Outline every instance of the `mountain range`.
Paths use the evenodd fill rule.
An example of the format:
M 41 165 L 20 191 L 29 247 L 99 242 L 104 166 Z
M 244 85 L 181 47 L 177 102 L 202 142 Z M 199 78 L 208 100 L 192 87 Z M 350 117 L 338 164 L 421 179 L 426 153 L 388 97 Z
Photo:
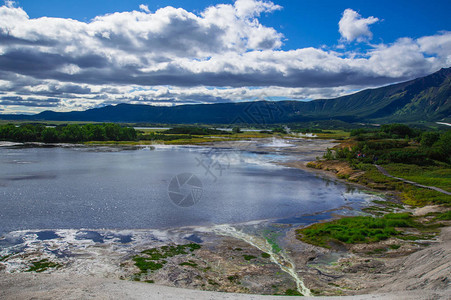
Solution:
M 251 125 L 302 122 L 325 120 L 338 120 L 348 122 L 383 123 L 396 122 L 402 123 L 423 121 L 427 122 L 446 121 L 450 120 L 451 114 L 451 68 L 444 68 L 430 75 L 405 82 L 372 89 L 367 89 L 353 94 L 332 99 L 326 99 L 307 101 L 262 101 L 231 103 L 184 105 L 168 107 L 133 104 L 120 104 L 91 109 L 84 111 L 61 112 L 45 111 L 35 115 L 0 115 L 0 119 L 12 120 L 109 122 L 178 124 L 247 124 Z

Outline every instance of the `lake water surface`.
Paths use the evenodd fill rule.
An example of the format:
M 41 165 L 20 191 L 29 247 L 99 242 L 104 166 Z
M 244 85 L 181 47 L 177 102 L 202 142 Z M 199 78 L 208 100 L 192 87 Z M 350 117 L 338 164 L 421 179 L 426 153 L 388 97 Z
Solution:
M 87 228 L 94 229 L 141 229 L 234 223 L 268 219 L 294 218 L 344 206 L 358 206 L 368 200 L 368 195 L 336 182 L 331 182 L 304 171 L 280 166 L 273 162 L 288 160 L 290 156 L 263 153 L 237 152 L 227 149 L 216 149 L 212 154 L 211 149 L 202 147 L 162 147 L 124 151 L 113 151 L 109 148 L 89 148 L 85 147 L 65 148 L 44 148 L 0 147 L 0 235 L 14 230 Z M 175 176 L 182 173 L 191 173 L 196 175 L 202 183 L 202 196 L 194 206 L 182 207 L 173 204 L 168 195 L 168 185 Z

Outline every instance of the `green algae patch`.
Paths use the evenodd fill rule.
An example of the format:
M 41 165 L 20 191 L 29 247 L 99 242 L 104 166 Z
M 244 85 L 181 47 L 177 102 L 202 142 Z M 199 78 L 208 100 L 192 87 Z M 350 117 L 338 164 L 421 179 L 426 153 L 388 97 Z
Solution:
M 184 255 L 193 254 L 193 252 L 201 248 L 201 245 L 194 243 L 189 243 L 191 244 L 164 246 L 157 248 L 153 248 L 146 250 L 142 251 L 140 255 L 133 257 L 133 262 L 134 260 L 136 266 L 140 269 L 141 273 L 146 273 L 158 270 L 162 268 L 167 263 L 167 259 L 179 255 Z M 196 264 L 192 262 L 187 262 L 179 265 L 189 265 L 195 267 Z
M 47 259 L 43 259 L 41 260 L 32 262 L 32 264 L 26 272 L 36 272 L 38 273 L 46 271 L 46 270 L 55 268 L 57 269 L 61 267 L 63 265 L 57 264 L 59 263 L 52 262 Z
M 248 261 L 254 259 L 258 258 L 257 257 L 252 255 L 243 255 L 243 258 Z
M 281 233 L 268 229 L 267 229 L 263 231 L 263 236 L 266 240 L 271 246 L 274 253 L 278 253 L 282 250 L 280 246 L 278 245 L 277 240 Z
M 198 264 L 191 260 L 187 261 L 189 262 L 183 262 L 178 265 L 183 266 L 188 266 L 196 268 L 198 265 Z

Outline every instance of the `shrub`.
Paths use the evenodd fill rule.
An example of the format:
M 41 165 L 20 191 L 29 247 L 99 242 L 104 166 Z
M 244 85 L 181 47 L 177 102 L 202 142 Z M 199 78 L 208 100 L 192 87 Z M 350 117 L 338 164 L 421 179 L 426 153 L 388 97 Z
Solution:
M 408 137 L 412 137 L 416 136 L 416 132 L 413 129 L 406 125 L 402 124 L 389 124 L 387 125 L 382 125 L 381 127 L 381 131 L 389 134 L 393 136 L 394 137 L 399 137 L 403 138 L 407 136 Z
M 421 145 L 426 147 L 430 147 L 439 140 L 440 136 L 441 135 L 437 132 L 424 132 L 421 136 L 420 143 Z

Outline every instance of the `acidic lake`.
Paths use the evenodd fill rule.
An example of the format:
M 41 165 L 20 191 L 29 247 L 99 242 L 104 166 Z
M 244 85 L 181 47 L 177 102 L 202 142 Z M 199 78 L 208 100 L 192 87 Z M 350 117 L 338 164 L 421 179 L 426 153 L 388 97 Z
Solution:
M 105 147 L 60 147 L 48 148 L 0 147 L 0 235 L 14 230 L 49 229 L 154 229 L 188 226 L 240 223 L 261 220 L 294 219 L 341 207 L 358 207 L 369 201 L 370 196 L 341 183 L 326 180 L 306 171 L 280 166 L 276 163 L 292 159 L 289 155 L 232 151 L 228 149 L 212 149 L 204 147 L 162 147 L 118 151 Z M 175 176 L 184 173 L 194 174 L 202 184 L 195 191 L 196 204 L 188 207 L 176 206 L 169 196 L 168 189 Z M 181 186 L 180 193 L 190 193 L 190 186 Z

